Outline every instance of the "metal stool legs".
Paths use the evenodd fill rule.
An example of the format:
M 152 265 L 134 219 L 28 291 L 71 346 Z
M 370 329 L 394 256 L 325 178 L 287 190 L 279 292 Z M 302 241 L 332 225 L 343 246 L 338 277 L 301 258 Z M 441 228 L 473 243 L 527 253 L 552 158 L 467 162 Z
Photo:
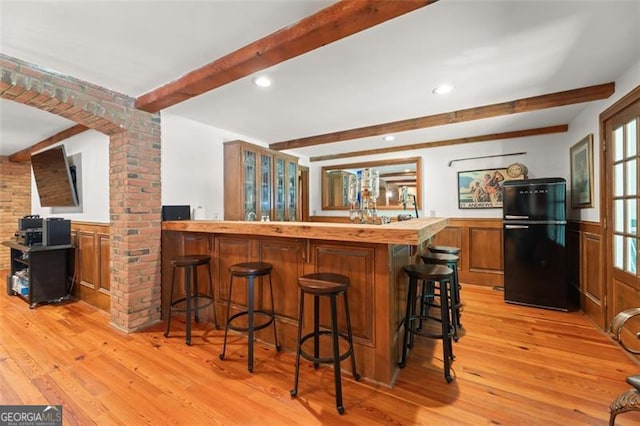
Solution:
M 192 314 L 196 323 L 199 322 L 198 310 L 213 304 L 213 312 L 215 328 L 218 329 L 219 327 L 215 310 L 214 292 L 213 287 L 210 263 L 202 257 L 198 259 L 188 259 L 189 255 L 175 261 L 172 270 L 172 276 L 168 319 L 164 336 L 168 338 L 170 331 L 171 319 L 174 307 L 177 303 L 185 302 L 186 340 L 187 345 L 191 345 L 191 326 Z M 198 292 L 198 283 L 197 266 L 206 264 L 209 281 L 209 295 L 204 296 Z M 173 301 L 175 287 L 176 269 L 179 267 L 184 269 L 185 297 Z M 204 298 L 209 300 L 201 305 L 198 298 Z
M 454 328 L 450 321 L 450 311 L 447 293 L 447 286 L 451 286 L 452 274 L 451 269 L 440 266 L 432 266 L 436 268 L 442 268 L 438 275 L 429 279 L 428 274 L 430 265 L 410 265 L 404 268 L 409 275 L 409 280 L 406 309 L 405 313 L 403 342 L 401 358 L 398 364 L 400 368 L 406 367 L 407 350 L 413 346 L 415 335 L 442 340 L 443 350 L 444 376 L 449 384 L 453 379 L 451 375 L 451 365 L 454 358 L 452 339 L 454 332 Z M 441 328 L 440 333 L 428 333 L 420 330 L 420 320 L 424 319 L 422 305 L 422 294 L 418 295 L 417 287 L 419 278 L 431 282 L 427 284 L 432 286 L 434 281 L 439 282 L 440 292 L 440 319 Z M 419 301 L 420 305 L 420 313 L 416 315 L 416 305 Z M 415 322 L 419 323 L 417 328 Z
M 248 371 L 253 373 L 254 365 L 254 349 L 255 331 L 259 330 L 273 324 L 274 338 L 276 351 L 280 352 L 280 346 L 278 342 L 275 318 L 275 310 L 272 281 L 270 272 L 258 275 L 254 274 L 241 275 L 247 277 L 247 310 L 235 314 L 230 316 L 231 297 L 232 293 L 234 277 L 237 277 L 232 273 L 230 277 L 229 289 L 227 305 L 227 318 L 224 335 L 223 348 L 219 358 L 224 361 L 226 351 L 228 333 L 229 329 L 248 332 Z M 264 277 L 267 274 L 269 278 L 269 285 L 271 300 L 271 311 L 266 311 L 259 309 L 255 310 L 254 282 L 255 278 Z M 241 327 L 232 325 L 232 321 L 237 318 L 246 315 L 247 317 L 247 327 Z M 261 324 L 255 325 L 256 314 L 262 314 L 268 317 L 267 321 Z
M 337 299 L 338 293 L 322 294 L 329 297 L 331 317 L 331 330 L 320 330 L 319 323 L 319 294 L 313 294 L 314 302 L 314 319 L 313 332 L 302 336 L 302 329 L 304 314 L 304 301 L 305 291 L 301 289 L 299 307 L 297 345 L 294 381 L 294 386 L 290 393 L 293 397 L 297 396 L 299 380 L 300 356 L 304 357 L 313 363 L 314 368 L 318 368 L 320 363 L 332 363 L 334 371 L 334 381 L 336 397 L 336 408 L 339 414 L 343 414 L 345 410 L 343 405 L 340 362 L 351 356 L 352 374 L 356 381 L 360 380 L 360 376 L 357 372 L 353 350 L 353 339 L 347 294 L 343 291 L 343 296 L 347 331 L 346 335 L 338 332 Z M 331 335 L 332 357 L 324 358 L 319 356 L 320 335 Z M 302 350 L 302 343 L 313 337 L 313 357 Z M 341 355 L 339 343 L 340 338 L 346 339 L 348 343 L 348 349 Z
M 459 249 L 451 247 L 443 247 L 437 248 L 431 247 L 431 252 L 420 256 L 425 264 L 442 265 L 449 267 L 453 272 L 452 278 L 449 285 L 450 311 L 450 322 L 454 328 L 454 341 L 459 341 L 458 331 L 463 327 L 461 323 L 461 310 L 462 306 L 460 294 L 460 287 L 458 273 L 458 265 L 459 257 L 450 252 Z M 425 307 L 428 311 L 430 300 L 424 299 Z M 424 285 L 423 290 L 424 293 Z

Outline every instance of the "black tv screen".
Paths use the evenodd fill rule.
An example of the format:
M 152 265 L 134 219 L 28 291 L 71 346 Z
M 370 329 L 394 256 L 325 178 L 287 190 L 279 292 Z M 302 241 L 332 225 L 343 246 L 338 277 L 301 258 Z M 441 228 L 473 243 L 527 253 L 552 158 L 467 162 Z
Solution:
M 31 156 L 31 161 L 37 189 L 39 196 L 41 207 L 63 207 L 78 206 L 78 198 L 75 183 L 75 172 L 69 164 L 63 144 Z

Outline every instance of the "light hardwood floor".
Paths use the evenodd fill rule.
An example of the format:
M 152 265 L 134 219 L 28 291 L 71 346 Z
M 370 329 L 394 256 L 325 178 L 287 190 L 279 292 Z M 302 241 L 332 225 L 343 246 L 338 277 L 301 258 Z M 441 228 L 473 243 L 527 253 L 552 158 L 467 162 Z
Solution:
M 142 332 L 126 335 L 108 326 L 108 315 L 81 302 L 30 309 L 21 299 L 0 294 L 0 404 L 62 404 L 65 425 L 257 424 L 350 424 L 437 425 L 460 424 L 544 425 L 606 425 L 609 403 L 629 387 L 624 381 L 627 375 L 640 373 L 640 366 L 578 312 L 565 313 L 504 304 L 501 293 L 489 288 L 465 285 L 462 294 L 465 305 L 462 319 L 467 331 L 454 348 L 457 359 L 454 363 L 455 380 L 448 385 L 442 376 L 440 344 L 420 337 L 393 389 L 353 380 L 348 374 L 342 379 L 346 414 L 340 417 L 335 410 L 332 368 L 322 367 L 316 371 L 303 359 L 298 398 L 290 397 L 295 357 L 289 353 L 277 353 L 270 347 L 257 343 L 255 371 L 250 375 L 246 368 L 246 337 L 233 334 L 225 362 L 219 359 L 223 332 L 198 325 L 191 347 L 184 345 L 181 317 L 174 317 L 172 337 L 163 338 L 163 323 Z M 640 412 L 619 415 L 618 425 L 640 424 Z

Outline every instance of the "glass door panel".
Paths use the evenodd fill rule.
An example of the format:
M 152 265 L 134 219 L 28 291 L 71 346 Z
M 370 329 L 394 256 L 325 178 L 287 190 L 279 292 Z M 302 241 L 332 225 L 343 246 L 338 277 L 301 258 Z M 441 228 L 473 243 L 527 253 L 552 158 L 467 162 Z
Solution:
M 612 193 L 613 221 L 612 225 L 613 239 L 612 249 L 613 267 L 637 277 L 637 255 L 638 235 L 637 228 L 638 206 L 638 134 L 637 117 L 613 129 L 611 136 L 613 140 L 613 189 Z
M 625 266 L 626 271 L 634 275 L 636 274 L 637 270 L 636 266 L 637 260 L 637 254 L 636 249 L 637 245 L 637 241 L 635 238 L 631 238 L 627 237 L 626 240 L 627 244 L 626 245 L 627 260 Z
M 627 143 L 627 156 L 635 156 L 637 151 L 636 152 L 637 138 L 636 139 L 637 131 L 637 120 L 633 120 L 626 125 L 627 132 L 627 137 L 626 135 Z
M 276 167 L 275 176 L 276 181 L 275 184 L 275 220 L 280 221 L 285 221 L 285 160 L 282 158 L 276 158 L 275 163 Z
M 634 199 L 629 199 L 625 201 L 627 206 L 626 211 L 626 232 L 634 235 L 638 233 L 636 228 L 637 224 L 637 201 L 634 197 Z
M 625 162 L 626 166 L 626 195 L 635 195 L 637 191 L 636 190 L 637 168 L 636 160 L 634 159 L 632 160 L 628 160 Z
M 624 232 L 624 200 L 620 199 L 614 201 L 614 231 L 621 233 Z
M 272 156 L 267 154 L 261 154 L 260 171 L 260 219 L 267 216 L 270 220 L 272 201 L 271 203 L 272 179 L 272 169 L 271 164 L 272 160 Z
M 257 220 L 256 203 L 256 153 L 251 151 L 244 151 L 244 199 L 245 207 L 244 212 L 245 216 L 245 220 Z
M 624 140 L 623 135 L 623 131 L 622 127 L 616 128 L 613 134 L 614 141 L 613 148 L 614 146 L 613 156 L 613 160 L 616 162 L 622 159 L 624 154 L 623 147 L 623 142 Z
M 614 267 L 621 269 L 623 268 L 623 237 L 619 235 L 615 235 L 614 238 L 613 251 L 614 249 Z
M 289 221 L 296 221 L 297 217 L 296 213 L 297 201 L 297 164 L 293 162 L 289 162 L 288 165 L 288 218 Z
M 624 180 L 624 164 L 621 163 L 614 166 L 614 180 L 613 185 L 614 183 L 613 194 L 615 196 L 620 196 L 623 194 Z

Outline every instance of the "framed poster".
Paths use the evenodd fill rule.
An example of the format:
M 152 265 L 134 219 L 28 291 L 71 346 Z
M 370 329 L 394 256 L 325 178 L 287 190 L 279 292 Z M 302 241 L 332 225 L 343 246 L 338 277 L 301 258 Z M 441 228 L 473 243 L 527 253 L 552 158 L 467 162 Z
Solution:
M 511 177 L 507 172 L 507 168 L 500 168 L 498 169 L 488 169 L 458 172 L 458 200 L 460 209 L 471 209 L 502 208 L 503 194 L 502 186 L 504 181 L 511 180 L 521 180 L 525 178 L 523 174 L 516 177 Z
M 584 138 L 570 148 L 570 168 L 571 176 L 570 180 L 571 200 L 571 207 L 575 209 L 580 208 L 588 208 L 593 207 L 593 134 L 589 134 Z

